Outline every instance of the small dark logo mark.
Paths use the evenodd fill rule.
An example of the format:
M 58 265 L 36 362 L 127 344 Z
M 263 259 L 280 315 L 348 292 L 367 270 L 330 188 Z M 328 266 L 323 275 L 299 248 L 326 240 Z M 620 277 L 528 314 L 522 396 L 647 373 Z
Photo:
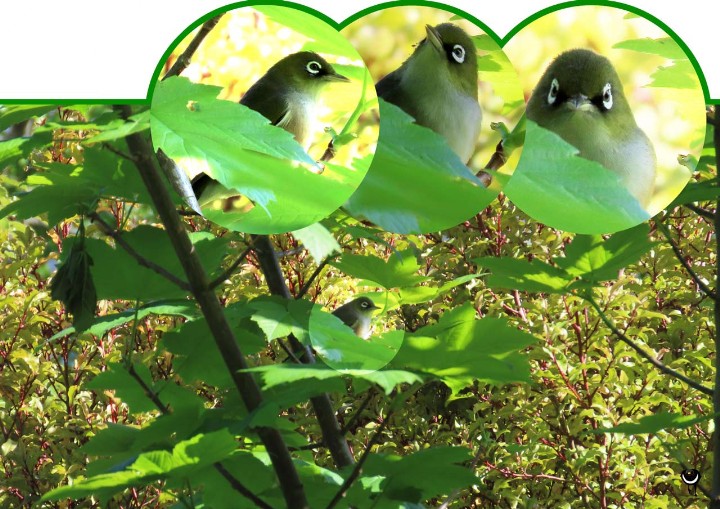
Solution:
M 694 469 L 686 469 L 681 472 L 681 479 L 688 487 L 688 492 L 694 495 L 696 494 L 697 484 L 700 478 L 700 474 L 698 470 Z

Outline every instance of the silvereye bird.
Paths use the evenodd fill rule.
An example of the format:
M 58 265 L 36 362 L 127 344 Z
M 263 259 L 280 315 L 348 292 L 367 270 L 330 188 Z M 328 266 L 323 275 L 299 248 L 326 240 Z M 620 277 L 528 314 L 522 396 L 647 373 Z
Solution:
M 327 84 L 334 82 L 349 82 L 348 78 L 337 73 L 327 61 L 315 52 L 303 51 L 286 56 L 277 62 L 257 81 L 252 85 L 239 102 L 261 114 L 273 124 L 281 127 L 292 134 L 300 145 L 307 150 L 312 140 L 316 122 L 316 108 L 319 102 L 321 92 Z M 204 174 L 199 174 L 192 180 L 193 189 L 201 206 L 222 196 L 237 194 L 222 187 L 218 190 L 219 183 Z
M 376 309 L 379 309 L 369 297 L 359 297 L 335 309 L 332 314 L 339 318 L 346 325 L 352 329 L 355 334 L 363 339 L 368 339 L 371 334 L 371 321 L 372 315 Z M 300 360 L 304 357 L 304 351 L 293 354 Z M 287 357 L 283 362 L 289 362 L 291 357 Z
M 370 298 L 366 297 L 359 297 L 335 309 L 332 314 L 336 316 L 342 320 L 344 324 L 351 328 L 356 335 L 364 339 L 369 339 L 371 332 L 371 318 L 374 311 L 378 308 Z
M 467 163 L 472 155 L 479 134 L 482 113 L 478 100 L 478 75 L 476 50 L 472 40 L 464 30 L 450 22 L 434 26 L 426 25 L 426 38 L 419 43 L 413 53 L 400 67 L 383 78 L 376 84 L 377 96 L 399 107 L 414 118 L 418 124 L 429 128 L 445 138 L 448 144 L 463 162 Z
M 618 175 L 626 189 L 646 208 L 653 193 L 656 165 L 656 157 L 652 143 L 638 126 L 624 94 L 622 85 L 615 69 L 607 58 L 585 49 L 575 49 L 560 54 L 546 70 L 532 94 L 527 106 L 527 117 L 542 127 L 552 131 L 579 150 L 580 156 L 597 162 Z

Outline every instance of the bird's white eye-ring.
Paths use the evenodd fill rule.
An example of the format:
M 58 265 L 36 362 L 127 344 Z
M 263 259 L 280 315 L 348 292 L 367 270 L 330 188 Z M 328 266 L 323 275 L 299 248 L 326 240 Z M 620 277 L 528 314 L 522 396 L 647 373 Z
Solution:
M 361 307 L 365 308 L 369 307 L 369 303 L 365 301 L 364 300 L 361 304 Z
M 555 103 L 559 90 L 559 84 L 558 80 L 554 78 L 551 83 L 551 84 L 547 99 L 548 104 L 551 105 Z
M 613 100 L 611 83 L 607 82 L 603 88 L 603 96 L 602 94 L 603 105 L 605 109 L 610 110 L 613 105 Z
M 453 59 L 458 63 L 463 63 L 465 59 L 465 50 L 463 46 L 459 44 L 455 44 L 452 49 L 451 54 Z
M 321 71 L 322 67 L 322 66 L 319 62 L 315 61 L 311 61 L 307 63 L 306 68 L 307 72 L 311 74 L 316 75 Z

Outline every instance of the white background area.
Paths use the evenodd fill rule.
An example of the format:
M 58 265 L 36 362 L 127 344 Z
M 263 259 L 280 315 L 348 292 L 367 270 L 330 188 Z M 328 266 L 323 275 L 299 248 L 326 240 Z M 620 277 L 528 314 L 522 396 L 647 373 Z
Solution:
M 126 0 L 122 2 L 105 0 L 75 0 L 68 2 L 34 0 L 21 2 L 3 2 L 0 11 L 3 22 L 3 43 L 0 58 L 3 73 L 0 82 L 0 99 L 144 99 L 154 70 L 166 49 L 185 28 L 205 13 L 227 4 L 227 0 Z M 707 81 L 711 98 L 720 100 L 720 63 L 717 54 L 720 43 L 720 2 L 704 0 L 661 1 L 653 0 L 627 0 L 626 4 L 640 8 L 660 19 L 682 38 L 700 63 Z M 473 0 L 450 0 L 445 3 L 469 12 L 487 25 L 501 38 L 517 24 L 537 11 L 560 2 L 544 0 L 507 0 L 500 2 Z M 381 2 L 372 0 L 297 0 L 302 4 L 312 7 L 339 22 L 358 11 Z

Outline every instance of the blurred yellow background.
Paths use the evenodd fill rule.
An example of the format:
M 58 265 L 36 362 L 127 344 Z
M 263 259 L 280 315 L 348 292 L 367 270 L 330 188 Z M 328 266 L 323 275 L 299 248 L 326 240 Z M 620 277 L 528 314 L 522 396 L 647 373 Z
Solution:
M 342 31 L 363 57 L 375 82 L 397 68 L 413 53 L 415 45 L 426 37 L 425 24 L 434 25 L 446 22 L 451 22 L 461 27 L 471 36 L 479 36 L 485 33 L 480 27 L 447 11 L 430 7 L 400 6 L 385 9 L 368 14 L 346 26 Z M 501 136 L 490 128 L 491 122 L 503 122 L 510 130 L 516 125 L 524 111 L 522 89 L 514 69 L 498 45 L 484 37 L 483 44 L 491 46 L 491 50 L 477 50 L 480 62 L 487 56 L 500 65 L 496 71 L 490 72 L 479 69 L 479 100 L 483 113 L 480 137 L 477 142 L 475 152 L 468 165 L 476 172 L 486 166 Z M 516 150 L 502 169 L 502 173 L 511 173 L 517 162 L 520 150 Z
M 533 89 L 547 67 L 558 54 L 573 48 L 587 48 L 605 56 L 613 63 L 622 81 L 625 93 L 638 123 L 654 144 L 658 162 L 655 192 L 648 211 L 652 216 L 667 206 L 682 189 L 690 176 L 690 171 L 677 162 L 679 154 L 691 154 L 699 158 L 706 130 L 704 94 L 697 76 L 693 76 L 697 86 L 687 89 L 648 87 L 652 80 L 651 75 L 660 68 L 672 65 L 672 61 L 659 56 L 630 50 L 612 48 L 616 44 L 629 39 L 648 38 L 656 39 L 668 37 L 667 33 L 652 22 L 621 9 L 603 6 L 577 6 L 550 13 L 522 28 L 503 48 L 518 71 L 526 99 L 530 96 Z
M 313 43 L 311 39 L 275 21 L 258 10 L 250 7 L 243 7 L 225 13 L 194 54 L 189 65 L 181 75 L 196 83 L 220 86 L 224 88 L 218 97 L 236 102 L 243 96 L 253 83 L 263 76 L 272 65 L 285 56 L 305 49 L 306 45 Z M 323 105 L 319 110 L 319 126 L 340 132 L 358 105 L 363 93 L 363 78 L 367 71 L 359 54 L 354 59 L 320 52 L 322 56 L 341 74 L 351 78 L 351 83 L 332 83 L 324 89 L 321 96 Z M 357 138 L 339 149 L 331 162 L 349 167 L 353 160 L 374 153 L 379 129 L 377 121 L 365 122 L 355 123 L 352 131 Z M 331 136 L 320 129 L 308 151 L 317 160 L 322 156 Z M 165 65 L 165 72 L 185 49 L 200 28 L 196 28 L 183 39 L 173 50 Z M 296 9 L 281 7 L 300 23 L 305 20 L 316 24 L 319 20 L 307 13 Z M 376 95 L 368 74 L 364 100 L 372 100 Z M 333 29 L 338 39 L 342 40 L 343 36 Z M 365 115 L 376 120 L 378 115 Z

